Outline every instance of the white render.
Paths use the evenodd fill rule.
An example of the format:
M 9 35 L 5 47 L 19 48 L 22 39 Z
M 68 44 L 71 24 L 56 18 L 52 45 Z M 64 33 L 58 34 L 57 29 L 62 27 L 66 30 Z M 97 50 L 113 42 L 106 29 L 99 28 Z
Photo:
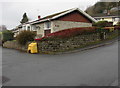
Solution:
M 62 30 L 71 28 L 84 27 L 92 27 L 92 23 L 78 22 L 67 21 L 53 20 L 55 21 L 51 21 L 51 29 L 50 27 L 51 33 Z M 19 32 L 16 32 L 14 36 L 15 36 L 16 38 L 17 34 L 19 34 L 20 31 L 24 30 L 28 30 L 28 25 L 30 27 L 30 31 L 37 31 L 37 36 L 42 37 L 44 36 L 44 30 L 46 30 L 44 25 L 45 23 L 44 21 L 43 23 L 35 24 L 34 25 L 28 24 L 24 25 L 26 24 L 22 25 L 22 28 L 19 28 Z
M 42 23 L 34 25 L 37 27 L 40 27 L 36 29 L 37 31 L 37 35 L 42 35 L 43 38 L 44 34 L 44 23 Z
M 53 21 L 52 23 L 52 27 L 51 32 L 55 32 L 61 30 L 72 28 L 81 27 L 92 27 L 92 23 L 89 23 L 79 22 L 65 21 L 60 21 L 56 20 L 58 21 Z
M 68 21 L 61 21 L 57 20 L 55 21 L 51 21 L 51 33 L 62 30 L 71 28 L 82 27 L 92 27 L 92 23 L 76 22 Z M 44 32 L 45 28 L 44 23 L 46 22 L 34 25 L 37 27 L 41 27 L 39 28 L 37 28 L 37 35 L 42 35 L 42 38 L 44 36 Z
M 18 26 L 14 29 L 18 29 L 14 31 L 13 30 L 14 36 L 15 38 L 21 31 L 26 30 L 35 31 L 35 26 L 30 24 L 22 24 Z M 29 26 L 29 30 L 28 28 Z M 20 26 L 22 27 L 19 27 Z

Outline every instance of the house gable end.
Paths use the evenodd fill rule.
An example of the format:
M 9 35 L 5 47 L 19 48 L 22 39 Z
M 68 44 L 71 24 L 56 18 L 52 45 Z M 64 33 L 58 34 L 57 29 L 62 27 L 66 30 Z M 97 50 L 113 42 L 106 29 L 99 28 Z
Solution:
M 80 22 L 91 23 L 93 22 L 84 15 L 77 10 L 76 10 L 72 12 L 64 15 L 56 19 L 56 20 L 67 21 Z

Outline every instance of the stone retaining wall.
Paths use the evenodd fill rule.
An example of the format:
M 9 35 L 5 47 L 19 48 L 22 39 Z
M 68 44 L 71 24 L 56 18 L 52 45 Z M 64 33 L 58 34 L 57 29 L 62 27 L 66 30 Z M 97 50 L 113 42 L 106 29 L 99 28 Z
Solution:
M 92 34 L 88 35 L 81 35 L 74 37 L 72 37 L 68 39 L 61 39 L 55 40 L 57 39 L 53 40 L 43 41 L 38 43 L 39 51 L 42 52 L 49 52 L 47 51 L 52 52 L 50 51 L 55 52 L 64 51 L 77 48 L 80 47 L 81 47 L 89 43 L 95 42 L 100 40 L 99 34 Z
M 27 51 L 27 44 L 26 46 L 22 46 L 17 43 L 17 41 L 8 41 L 4 43 L 3 46 L 4 48 L 8 48 L 20 50 Z
M 38 43 L 38 47 L 40 52 L 59 52 L 66 51 L 79 48 L 86 47 L 84 46 L 92 45 L 100 41 L 101 41 L 100 34 L 99 33 L 95 33 L 93 34 L 81 35 L 73 37 L 66 39 L 59 39 L 55 38 L 55 40 L 50 40 L 39 42 Z M 114 31 L 114 32 L 107 33 L 105 36 L 106 41 L 107 40 L 110 39 L 114 39 L 112 38 L 119 36 L 117 35 L 118 31 Z

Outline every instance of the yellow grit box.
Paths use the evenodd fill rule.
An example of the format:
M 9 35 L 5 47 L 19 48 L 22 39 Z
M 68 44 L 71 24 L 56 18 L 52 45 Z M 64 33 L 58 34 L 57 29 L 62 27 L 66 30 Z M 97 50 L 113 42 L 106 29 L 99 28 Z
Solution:
M 28 46 L 28 48 L 27 52 L 32 53 L 38 53 L 37 43 L 36 42 L 32 42 L 34 43 L 30 43 Z

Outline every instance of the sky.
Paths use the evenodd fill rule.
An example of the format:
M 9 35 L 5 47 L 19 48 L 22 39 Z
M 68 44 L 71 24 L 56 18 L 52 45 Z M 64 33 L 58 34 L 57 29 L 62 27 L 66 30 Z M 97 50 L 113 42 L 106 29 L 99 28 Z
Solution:
M 26 12 L 28 17 L 31 20 L 29 21 L 36 20 L 38 16 L 39 14 L 42 17 L 52 14 L 62 11 L 73 8 L 78 8 L 84 11 L 86 8 L 94 4 L 98 1 L 100 0 L 8 0 L 10 1 L 6 0 L 0 0 L 0 25 L 2 24 L 6 25 L 6 27 L 10 30 L 14 28 L 18 25 L 20 24 L 20 20 L 21 20 L 24 13 Z

